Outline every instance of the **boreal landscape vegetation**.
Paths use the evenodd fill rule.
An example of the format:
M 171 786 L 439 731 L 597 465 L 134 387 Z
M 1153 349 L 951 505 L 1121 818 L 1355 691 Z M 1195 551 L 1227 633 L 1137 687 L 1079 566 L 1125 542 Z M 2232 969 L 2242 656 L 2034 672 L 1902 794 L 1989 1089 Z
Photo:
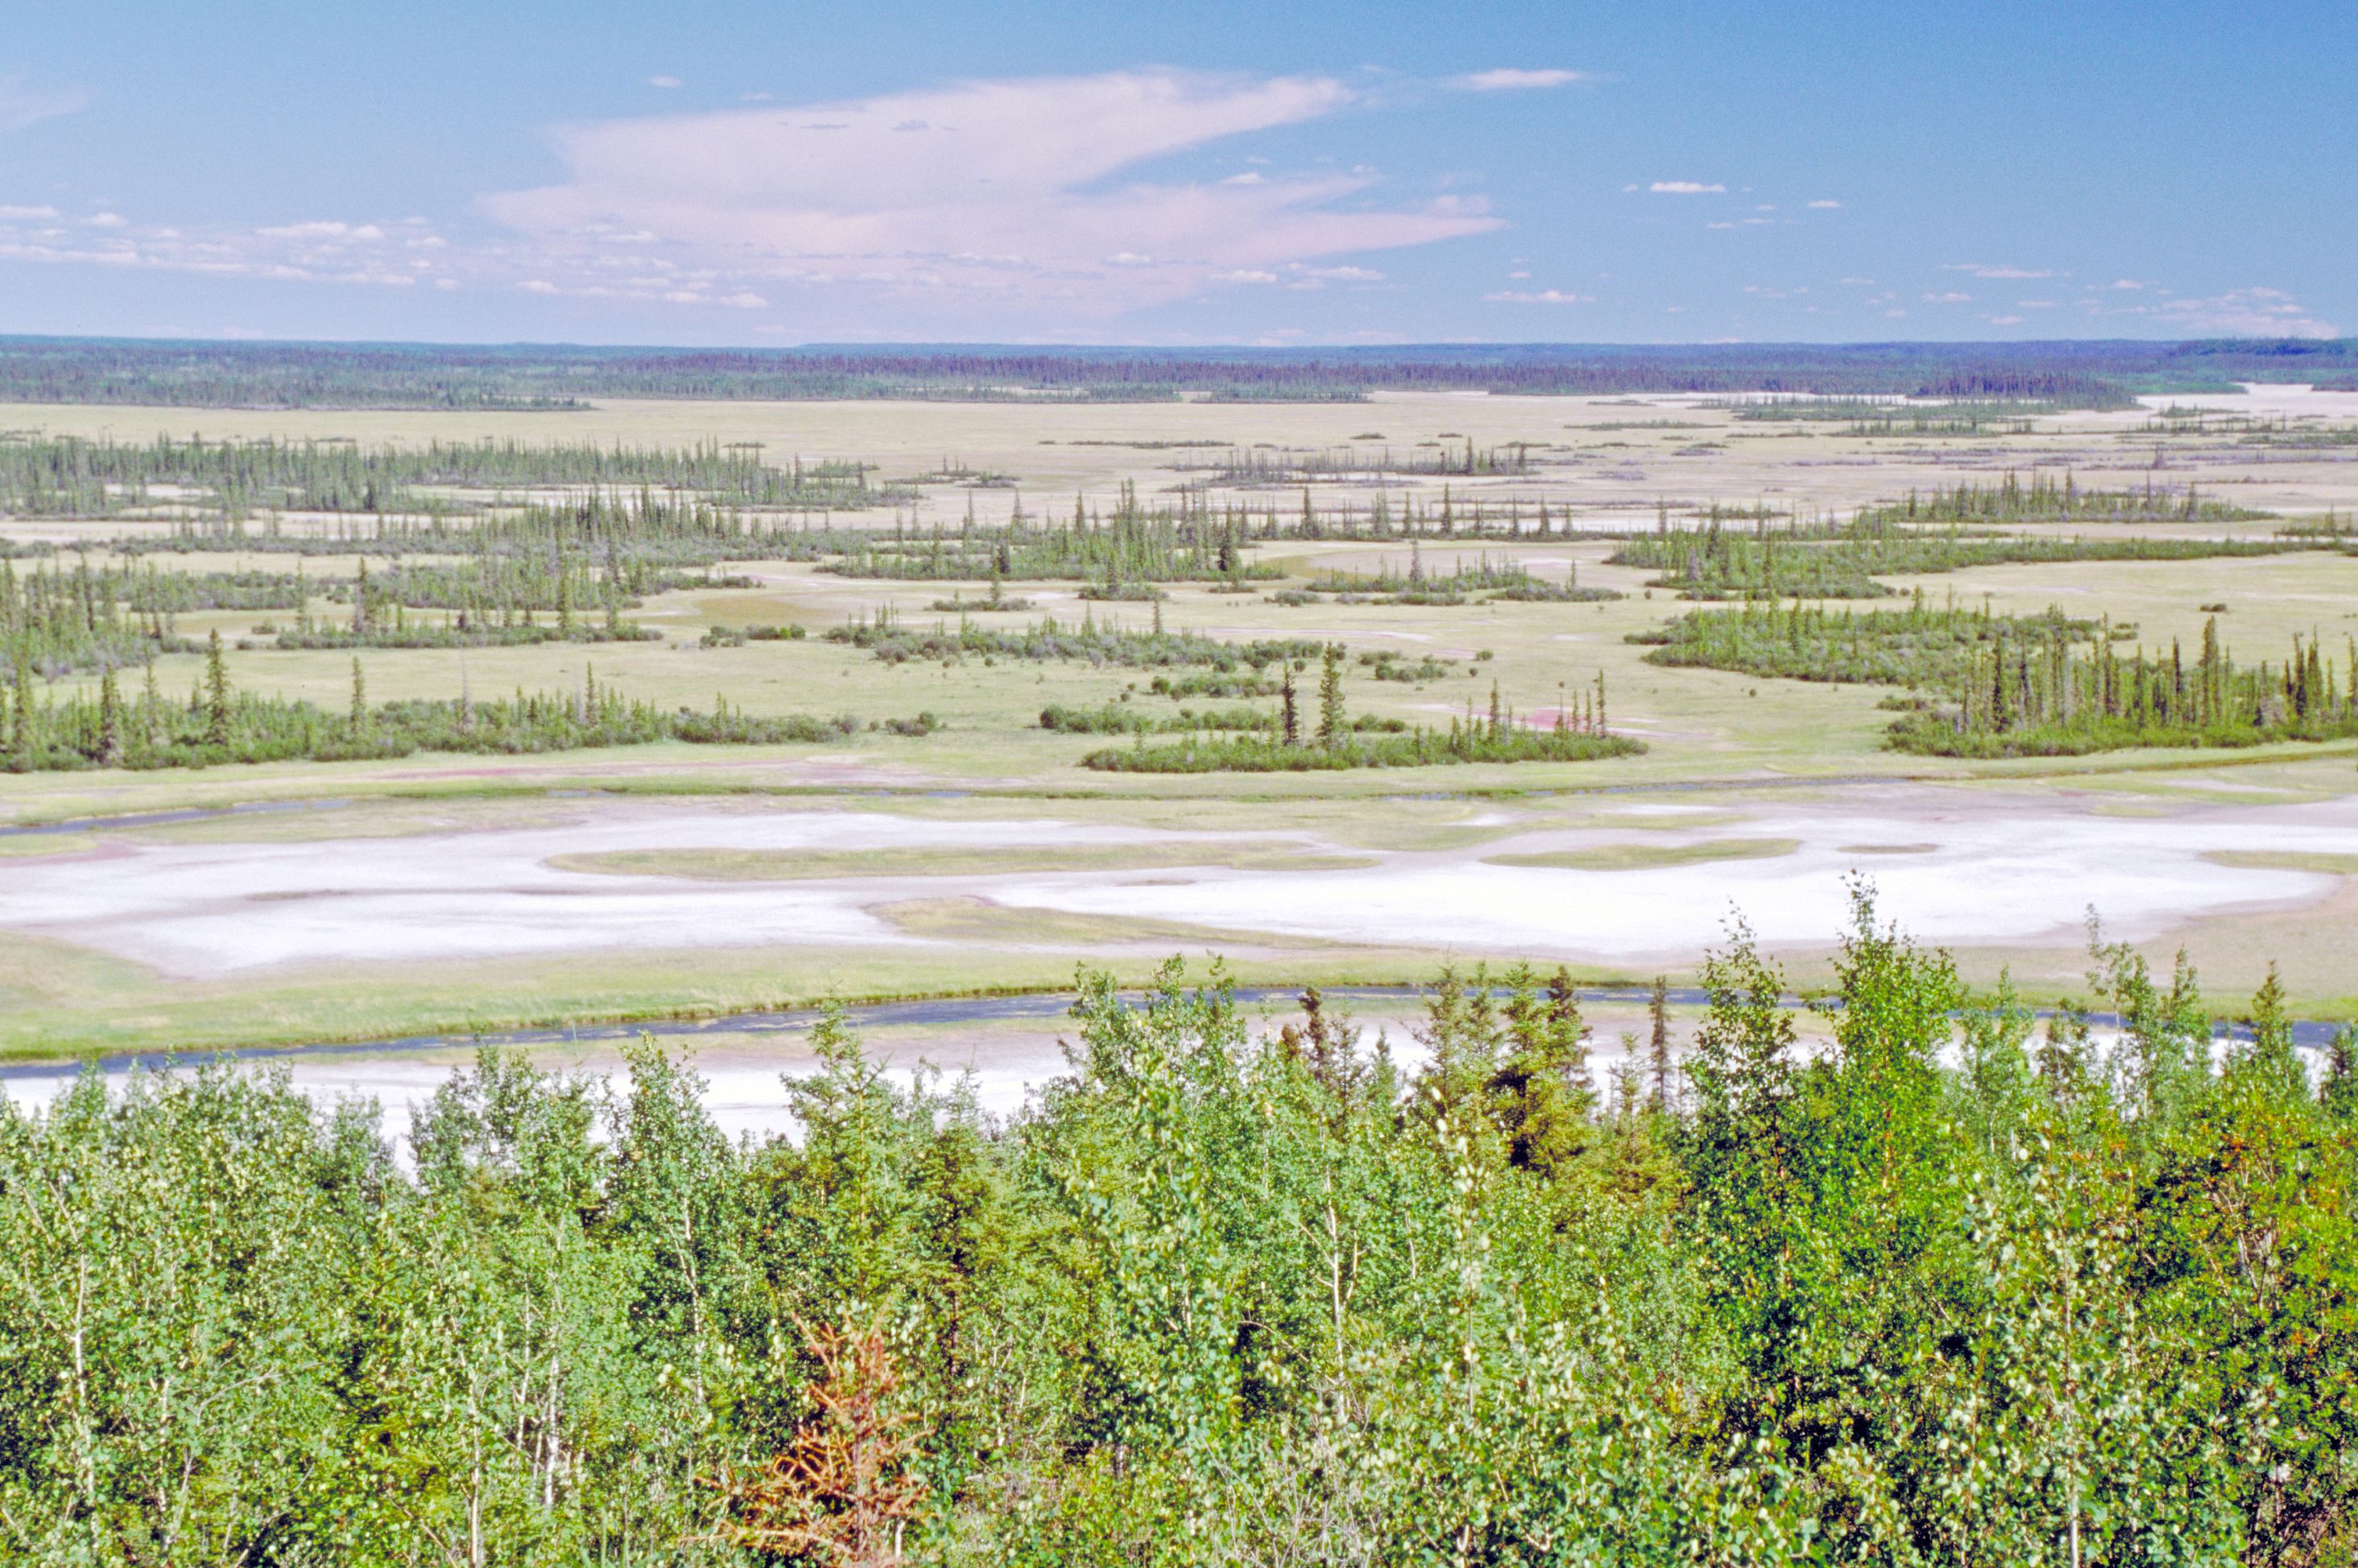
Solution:
M 825 347 L 763 351 L 0 340 L 0 1560 L 57 1564 L 1768 1563 L 2358 1563 L 2358 411 L 2347 341 L 1203 351 Z M 834 1003 L 890 998 L 951 1010 L 870 1040 Z M 1349 986 L 1411 997 L 1381 1021 L 1346 1017 Z M 2025 911 L 2023 855 L 2059 862 Z
M 1963 985 L 1947 958 L 1881 923 L 1864 886 L 1821 1008 L 1829 1044 L 1803 1054 L 1782 977 L 1739 926 L 1701 971 L 1708 1003 L 1678 1063 L 1658 998 L 1652 1044 L 1601 1076 L 1567 977 L 1444 973 L 1429 998 L 1413 1071 L 1308 991 L 1282 1032 L 1252 1033 L 1216 970 L 1194 988 L 1174 962 L 1139 1004 L 1084 973 L 1063 1071 L 1010 1121 L 983 1116 L 958 1078 L 888 1078 L 838 1019 L 818 1028 L 816 1073 L 786 1082 L 795 1136 L 732 1144 L 704 1111 L 693 1066 L 644 1043 L 614 1078 L 547 1072 L 489 1049 L 415 1109 L 402 1162 L 358 1106 L 325 1111 L 267 1074 L 82 1080 L 44 1115 L 1 1108 L 0 1530 L 27 1561 L 1213 1562 L 2310 1563 L 2345 1560 L 2358 1525 L 2357 1065 L 2349 1031 L 2313 1085 L 2271 977 L 2215 1058 L 2207 1003 L 2183 967 L 2164 983 L 2125 946 L 2093 951 L 2117 1033 Z

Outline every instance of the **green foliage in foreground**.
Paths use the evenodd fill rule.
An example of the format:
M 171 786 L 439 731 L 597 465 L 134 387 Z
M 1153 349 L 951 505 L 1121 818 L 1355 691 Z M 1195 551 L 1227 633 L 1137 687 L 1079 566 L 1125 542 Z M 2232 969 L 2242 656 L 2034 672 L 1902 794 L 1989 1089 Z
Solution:
M 168 699 L 157 690 L 150 669 L 143 691 L 126 701 L 110 670 L 95 697 L 77 696 L 66 703 L 44 703 L 28 681 L 16 687 L 15 699 L 0 703 L 0 765 L 19 773 L 110 767 L 148 769 L 297 760 L 332 761 L 395 758 L 424 752 L 519 754 L 674 741 L 718 744 L 771 744 L 834 741 L 862 729 L 855 716 L 756 718 L 719 701 L 712 711 L 665 710 L 600 687 L 589 674 L 579 693 L 516 693 L 512 699 L 408 699 L 378 706 L 368 704 L 357 660 L 350 710 L 337 714 L 309 702 L 231 691 L 217 635 L 211 642 L 207 674 L 186 701 Z M 938 726 L 931 713 L 882 725 L 895 734 L 924 735 Z
M 1741 932 L 1704 972 L 1712 1000 L 1685 1065 L 1596 1089 L 1567 979 L 1446 978 L 1432 997 L 1413 1073 L 1318 1004 L 1280 1034 L 1253 1036 L 1219 983 L 1189 991 L 1174 964 L 1141 1006 L 1085 976 L 1065 1072 L 1003 1126 L 979 1113 L 965 1084 L 888 1076 L 834 1021 L 816 1033 L 817 1072 L 784 1087 L 800 1138 L 732 1145 L 711 1122 L 688 1068 L 643 1044 L 616 1080 L 549 1075 L 489 1050 L 412 1114 L 408 1171 L 380 1143 L 372 1106 L 320 1110 L 269 1074 L 82 1080 L 47 1112 L 0 1107 L 0 1552 L 42 1563 L 752 1563 L 739 1542 L 797 1542 L 770 1560 L 867 1563 L 2329 1563 L 2358 1547 L 2358 1139 L 2346 1076 L 2312 1093 L 2270 984 L 2220 1067 L 2189 975 L 2163 989 L 2124 952 L 2101 955 L 2126 1034 L 2108 1054 L 2068 1021 L 2037 1042 L 2016 998 L 1966 999 L 1949 963 L 1877 925 L 1863 899 L 1818 1054 L 1799 1052 L 1779 976 Z

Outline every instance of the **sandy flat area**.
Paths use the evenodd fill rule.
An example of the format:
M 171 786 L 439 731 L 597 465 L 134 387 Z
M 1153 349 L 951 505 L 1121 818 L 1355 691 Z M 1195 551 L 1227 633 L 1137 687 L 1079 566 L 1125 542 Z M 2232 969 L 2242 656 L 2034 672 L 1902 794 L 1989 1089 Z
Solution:
M 2124 816 L 2071 795 L 1929 785 L 1872 785 L 1788 801 L 1715 801 L 1708 825 L 1682 830 L 1676 810 L 1639 814 L 1634 826 L 1513 830 L 1514 815 L 1486 814 L 1479 842 L 1437 850 L 1372 850 L 1307 833 L 1195 833 L 1087 825 L 1046 816 L 948 820 L 847 810 L 730 811 L 693 804 L 600 803 L 568 824 L 303 841 L 111 842 L 96 852 L 14 860 L 0 882 L 0 927 L 94 949 L 180 978 L 211 979 L 287 966 L 360 961 L 435 961 L 583 951 L 846 945 L 931 946 L 875 910 L 931 897 L 1368 945 L 1575 961 L 1693 960 L 1739 913 L 1769 946 L 1822 946 L 1844 925 L 1847 875 L 1873 875 L 1886 913 L 1926 940 L 1961 946 L 2071 943 L 2092 906 L 2115 934 L 2139 939 L 2223 912 L 2303 907 L 2324 901 L 2342 881 L 2329 871 L 2216 863 L 2219 853 L 2358 856 L 2358 797 L 2303 805 L 2200 805 Z M 617 869 L 562 870 L 557 857 L 674 850 L 849 852 L 1027 847 L 1104 849 L 1106 869 L 716 881 Z M 1732 838 L 1790 840 L 1791 853 L 1598 869 L 1487 863 L 1492 860 L 1633 846 L 1661 852 Z M 1228 864 L 1239 838 L 1258 838 L 1297 853 L 1354 858 L 1339 870 Z M 1122 869 L 1124 845 L 1156 845 L 1151 871 Z M 1191 841 L 1205 846 L 1206 865 L 1181 864 Z

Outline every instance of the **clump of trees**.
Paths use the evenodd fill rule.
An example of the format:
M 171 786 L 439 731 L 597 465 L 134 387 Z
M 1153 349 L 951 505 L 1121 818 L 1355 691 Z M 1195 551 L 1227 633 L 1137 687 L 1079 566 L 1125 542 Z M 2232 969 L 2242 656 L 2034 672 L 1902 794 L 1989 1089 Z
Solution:
M 1158 713 L 1111 702 L 1089 709 L 1055 703 L 1041 711 L 1040 728 L 1053 732 L 1073 734 L 1182 734 L 1201 731 L 1242 731 L 1275 734 L 1282 730 L 1283 713 L 1246 707 L 1197 709 L 1184 706 L 1173 713 Z M 1400 734 L 1411 728 L 1405 719 L 1373 715 L 1359 715 L 1350 718 L 1347 727 L 1352 733 Z
M 1712 668 L 1802 680 L 1949 689 L 1972 665 L 1975 650 L 2003 644 L 2015 649 L 2036 649 L 2135 638 L 2135 626 L 2067 616 L 2052 608 L 2039 616 L 2007 616 L 1951 601 L 1932 606 L 1920 589 L 1906 609 L 1861 611 L 1809 604 L 1798 600 L 1787 606 L 1750 600 L 1736 609 L 1692 611 L 1660 625 L 1627 633 L 1628 642 L 1656 645 L 1646 662 L 1667 666 Z
M 1981 757 L 2074 754 L 2135 747 L 2227 747 L 2285 741 L 2317 741 L 2358 736 L 2358 643 L 2340 664 L 2323 654 L 2320 638 L 2296 639 L 2283 662 L 2240 666 L 2221 641 L 2216 616 L 2206 621 L 2201 652 L 2190 660 L 2175 640 L 2166 654 L 2138 647 L 2124 657 L 2109 637 L 2082 649 L 2054 640 L 2032 644 L 2001 637 L 1972 649 L 1947 691 L 1951 704 L 1922 706 L 1894 723 L 1889 741 L 1896 749 L 1924 753 Z
M 1892 511 L 1862 512 L 1849 520 L 1771 525 L 1764 519 L 1747 529 L 1725 528 L 1715 521 L 1700 527 L 1677 527 L 1662 518 L 1654 533 L 1628 538 L 1608 558 L 1609 563 L 1653 569 L 1650 586 L 1675 589 L 1684 600 L 1879 599 L 1897 592 L 1880 576 L 1946 573 L 1985 566 L 2083 561 L 2158 561 L 2246 557 L 2283 554 L 2304 546 L 2294 540 L 2176 539 L 2006 536 L 1962 531 L 1958 518 L 1940 529 L 1919 527 Z
M 225 522 L 285 511 L 360 515 L 470 514 L 501 503 L 499 492 L 579 487 L 597 492 L 654 490 L 691 494 L 726 504 L 800 511 L 860 509 L 905 498 L 905 493 L 870 486 L 868 465 L 836 461 L 772 465 L 755 445 L 708 442 L 684 448 L 636 448 L 584 442 L 526 443 L 510 439 L 365 447 L 349 440 L 211 440 L 161 436 L 145 444 L 20 434 L 0 437 L 0 516 L 98 518 L 207 515 Z
M 855 547 L 862 534 L 786 514 L 741 509 L 690 494 L 644 489 L 633 492 L 600 491 L 562 501 L 529 500 L 470 515 L 438 512 L 342 517 L 290 530 L 274 514 L 256 528 L 239 517 L 175 521 L 168 533 L 129 535 L 110 541 L 110 548 L 127 556 L 235 552 L 304 556 L 459 557 L 480 568 L 482 557 L 546 557 L 561 565 L 569 558 L 586 559 L 600 575 L 618 571 L 631 592 L 654 591 L 661 568 L 709 568 L 719 561 L 751 559 L 811 560 Z
M 211 638 L 204 671 L 185 700 L 163 694 L 150 662 L 136 694 L 126 694 L 114 668 L 106 669 L 97 692 L 46 702 L 20 665 L 14 683 L 0 690 L 0 763 L 17 773 L 104 768 L 151 769 L 297 760 L 331 761 L 393 758 L 426 752 L 519 754 L 674 741 L 705 744 L 815 743 L 839 740 L 863 729 L 857 717 L 754 716 L 718 697 L 713 709 L 667 708 L 624 696 L 585 667 L 579 689 L 491 698 L 405 699 L 376 706 L 367 699 L 362 667 L 353 660 L 351 706 L 340 713 L 304 700 L 236 691 L 230 679 L 220 637 Z M 908 736 L 931 733 L 939 721 L 929 713 L 866 726 Z
M 2149 480 L 2143 488 L 2110 490 L 2081 487 L 2068 470 L 2059 481 L 2050 470 L 2034 470 L 2027 481 L 2011 470 L 1994 484 L 1969 480 L 1921 492 L 1911 490 L 1904 501 L 1862 512 L 1861 521 L 2013 524 L 2050 522 L 2154 523 L 2229 522 L 2265 519 L 2271 514 L 2203 498 L 2193 483 L 2176 491 Z
M 2338 739 L 2358 734 L 2358 643 L 2339 662 L 2326 654 L 2320 637 L 2298 638 L 2284 661 L 2238 665 L 2221 640 L 2216 615 L 2206 621 L 2201 646 L 2191 658 L 2175 639 L 2167 652 L 2121 648 L 2137 637 L 2135 626 L 2065 616 L 2052 608 L 2039 616 L 2006 616 L 1954 603 L 1931 607 L 1920 590 L 1907 610 L 1856 611 L 1794 602 L 1787 608 L 1751 600 L 1738 609 L 1692 611 L 1660 626 L 1628 634 L 1631 642 L 1657 644 L 1647 662 L 1806 680 L 1903 686 L 1913 695 L 1886 700 L 1903 714 L 1889 728 L 1887 744 L 1909 752 L 1974 757 L 2064 755 L 2136 747 L 2211 747 Z
M 0 557 L 0 649 L 16 681 L 136 665 L 157 653 L 192 653 L 200 645 L 178 635 L 174 617 L 179 608 L 200 608 L 206 599 L 254 599 L 275 602 L 282 597 L 272 585 L 95 568 L 81 561 L 70 570 L 58 564 L 30 568 L 20 577 L 10 561 Z
M 710 1119 L 690 1065 L 642 1043 L 611 1077 L 548 1071 L 488 1049 L 413 1111 L 398 1162 L 367 1104 L 319 1107 L 268 1071 L 82 1077 L 46 1110 L 0 1103 L 0 1541 L 16 1560 L 319 1562 L 1174 1562 L 2327 1563 L 2358 1550 L 2358 1085 L 2350 1034 L 2315 1084 L 2270 980 L 2221 1053 L 2190 970 L 2159 981 L 2125 948 L 2100 952 L 2098 982 L 2123 1025 L 2105 1048 L 2067 1013 L 2042 1032 L 2013 989 L 1970 995 L 1948 959 L 1879 922 L 1864 896 L 1807 1050 L 1779 973 L 1740 927 L 1702 972 L 1709 1003 L 1677 1059 L 1601 1071 L 1567 977 L 1447 975 L 1430 995 L 1413 1065 L 1311 993 L 1284 1030 L 1254 1031 L 1217 971 L 1195 989 L 1174 963 L 1141 1000 L 1083 975 L 1064 1071 L 1004 1122 L 981 1114 L 966 1081 L 888 1074 L 838 1018 L 813 1033 L 816 1069 L 783 1088 L 799 1136 L 734 1143 Z
M 1266 445 L 1230 449 L 1216 457 L 1174 464 L 1179 471 L 1195 473 L 1195 485 L 1241 488 L 1297 485 L 1306 482 L 1346 481 L 1389 474 L 1422 477 L 1529 477 L 1544 460 L 1535 458 L 1533 443 L 1516 441 L 1486 448 L 1477 447 L 1470 437 L 1457 437 L 1458 446 L 1436 439 L 1402 448 L 1365 443 L 1325 449 L 1281 448 Z
M 1311 590 L 1342 603 L 1374 602 L 1416 606 L 1452 605 L 1489 600 L 1541 602 L 1585 602 L 1617 600 L 1623 596 L 1612 589 L 1579 586 L 1576 566 L 1570 568 L 1562 584 L 1533 576 L 1520 561 L 1492 561 L 1486 553 L 1472 568 L 1461 566 L 1447 573 L 1426 573 L 1421 553 L 1413 540 L 1407 571 L 1395 573 L 1387 560 L 1373 572 L 1326 571 L 1312 581 Z
M 1099 665 L 1163 668 L 1196 665 L 1218 672 L 1261 671 L 1271 665 L 1317 656 L 1320 644 L 1307 639 L 1265 639 L 1237 643 L 1160 628 L 1140 630 L 1096 621 L 1092 611 L 1076 625 L 1061 624 L 1052 616 L 1020 629 L 988 629 L 962 620 L 955 629 L 939 622 L 930 631 L 908 625 L 885 607 L 872 618 L 862 617 L 827 630 L 826 640 L 865 650 L 884 662 L 896 664 L 919 659 L 946 662 L 970 656 L 1035 661 L 1071 660 Z
M 821 568 L 848 577 L 915 580 L 990 580 L 995 596 L 1007 580 L 1083 579 L 1095 584 L 1099 597 L 1114 598 L 1156 582 L 1246 580 L 1275 577 L 1276 569 L 1247 560 L 1249 533 L 1240 513 L 1217 514 L 1200 505 L 1152 507 L 1142 504 L 1127 481 L 1110 514 L 1090 507 L 1077 496 L 1068 523 L 1025 514 L 1019 501 L 1008 524 L 995 527 L 977 524 L 971 516 L 955 532 L 937 524 L 920 532 L 896 515 L 893 530 L 848 535 L 841 556 Z
M 1149 745 L 1144 737 L 1157 731 L 1244 729 L 1240 726 L 1126 723 L 1120 728 L 1134 736 L 1131 748 L 1105 748 L 1084 756 L 1082 765 L 1098 771 L 1150 773 L 1299 772 L 1498 762 L 1586 761 L 1644 752 L 1644 745 L 1611 731 L 1606 723 L 1606 687 L 1600 673 L 1592 690 L 1559 708 L 1547 728 L 1533 728 L 1512 712 L 1493 685 L 1487 719 L 1469 711 L 1444 731 L 1387 719 L 1371 726 L 1347 714 L 1343 649 L 1331 643 L 1322 648 L 1314 726 L 1296 690 L 1291 664 L 1282 671 L 1279 712 L 1245 731 L 1206 740 L 1191 731 L 1180 741 Z

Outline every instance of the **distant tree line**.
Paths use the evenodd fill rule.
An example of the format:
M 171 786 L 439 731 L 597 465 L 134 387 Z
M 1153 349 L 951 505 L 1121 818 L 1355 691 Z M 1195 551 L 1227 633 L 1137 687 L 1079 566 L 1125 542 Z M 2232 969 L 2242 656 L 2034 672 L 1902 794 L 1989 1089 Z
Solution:
M 2014 399 L 2066 406 L 2117 407 L 2131 392 L 2231 391 L 2243 381 L 2340 382 L 2358 372 L 2358 345 L 2349 341 L 2054 341 L 1995 344 L 1445 345 L 1352 349 L 1209 350 L 808 347 L 763 351 L 676 351 L 568 347 L 205 343 L 22 338 L 0 340 L 0 400 L 233 407 L 549 408 L 584 406 L 590 398 L 859 398 L 1166 400 L 1184 395 L 1253 400 L 1351 399 L 1379 390 L 1592 395 L 1685 393 Z
M 639 448 L 586 442 L 526 443 L 510 440 L 368 446 L 347 440 L 209 440 L 162 436 L 144 444 L 18 434 L 0 436 L 0 516 L 82 518 L 215 514 L 233 520 L 277 510 L 350 514 L 471 513 L 500 498 L 495 492 L 565 487 L 681 492 L 736 506 L 800 511 L 854 510 L 907 499 L 907 492 L 870 486 L 867 465 L 832 461 L 806 465 L 798 456 L 783 468 L 763 461 L 757 444 L 704 443 L 687 448 Z

